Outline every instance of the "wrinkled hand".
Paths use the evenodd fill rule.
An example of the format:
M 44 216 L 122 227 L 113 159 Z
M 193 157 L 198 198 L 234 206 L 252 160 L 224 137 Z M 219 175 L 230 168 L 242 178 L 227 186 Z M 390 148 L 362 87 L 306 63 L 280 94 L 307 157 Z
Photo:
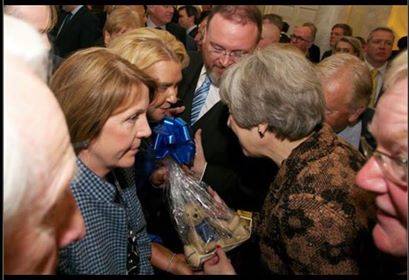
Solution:
M 172 265 L 171 263 L 170 271 L 172 274 L 181 275 L 191 275 L 194 273 L 193 272 L 190 267 L 186 261 L 184 254 L 176 254 L 174 258 Z
M 202 145 L 202 140 L 201 136 L 202 130 L 200 129 L 199 128 L 195 134 L 195 142 L 196 152 L 192 167 L 190 169 L 192 175 L 198 179 L 201 177 L 204 171 L 206 165 L 206 161 Z
M 172 117 L 176 116 L 180 114 L 185 110 L 185 106 L 180 106 L 178 107 L 170 108 L 166 113 L 167 116 L 172 116 Z
M 211 259 L 207 260 L 204 264 L 204 274 L 211 275 L 218 275 L 222 274 L 227 275 L 235 275 L 236 273 L 230 261 L 227 257 L 223 250 L 219 247 L 218 247 L 215 254 Z

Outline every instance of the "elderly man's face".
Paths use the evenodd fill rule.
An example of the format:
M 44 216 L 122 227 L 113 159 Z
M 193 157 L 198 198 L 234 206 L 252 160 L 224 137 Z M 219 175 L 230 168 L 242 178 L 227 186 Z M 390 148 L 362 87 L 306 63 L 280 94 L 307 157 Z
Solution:
M 322 81 L 322 86 L 325 99 L 326 106 L 325 115 L 325 121 L 331 126 L 333 130 L 337 133 L 345 129 L 348 125 L 353 124 L 359 116 L 355 116 L 354 112 L 350 105 L 352 97 L 352 90 L 351 86 L 345 78 L 338 79 L 334 78 L 330 80 Z
M 258 44 L 258 48 L 263 48 L 274 43 L 278 43 L 280 39 L 280 31 L 278 27 L 268 22 L 263 22 L 261 39 L 260 40 Z
M 166 24 L 171 22 L 173 16 L 174 10 L 172 6 L 173 5 L 151 5 L 149 8 L 150 14 L 153 19 L 154 19 L 155 23 L 161 25 Z
M 389 58 L 391 56 L 394 39 L 393 34 L 386 31 L 381 30 L 373 32 L 371 39 L 367 42 L 366 47 L 366 52 L 367 58 L 370 62 L 379 63 L 384 64 Z
M 310 48 L 312 44 L 311 37 L 312 36 L 310 28 L 303 26 L 301 27 L 296 27 L 294 30 L 293 34 L 291 35 L 291 39 L 290 43 L 298 48 L 304 53 L 306 54 L 309 48 Z
M 16 77 L 20 78 L 24 77 L 24 86 L 15 84 L 13 94 L 18 98 L 26 100 L 27 104 L 21 106 L 22 112 L 18 120 L 26 122 L 25 129 L 21 129 L 21 136 L 28 140 L 27 149 L 31 149 L 35 156 L 31 156 L 27 152 L 27 156 L 31 161 L 33 176 L 32 188 L 25 197 L 27 201 L 21 206 L 20 219 L 11 220 L 12 225 L 8 224 L 10 233 L 5 238 L 6 242 L 5 249 L 5 271 L 9 274 L 48 274 L 55 273 L 59 249 L 84 236 L 85 230 L 84 222 L 79 209 L 70 191 L 69 184 L 75 173 L 75 155 L 69 139 L 68 130 L 63 114 L 54 97 L 47 87 L 39 79 L 26 75 L 25 71 L 20 71 Z M 22 96 L 17 97 L 21 92 Z
M 204 63 L 207 71 L 212 81 L 215 85 L 219 84 L 221 75 L 228 67 L 236 62 L 244 55 L 252 52 L 255 48 L 257 44 L 257 39 L 258 29 L 256 24 L 249 22 L 245 25 L 223 18 L 220 14 L 216 14 L 210 22 L 205 33 L 202 48 Z
M 375 243 L 379 249 L 395 256 L 406 256 L 407 240 L 408 197 L 407 180 L 407 166 L 401 162 L 404 157 L 407 161 L 408 154 L 407 147 L 408 108 L 407 105 L 408 99 L 407 78 L 401 80 L 391 87 L 380 100 L 373 119 L 369 129 L 377 141 L 377 149 L 381 154 L 378 153 L 371 157 L 358 174 L 356 181 L 359 186 L 375 193 L 376 197 L 376 205 L 378 209 L 377 216 L 377 223 L 373 230 L 373 235 Z

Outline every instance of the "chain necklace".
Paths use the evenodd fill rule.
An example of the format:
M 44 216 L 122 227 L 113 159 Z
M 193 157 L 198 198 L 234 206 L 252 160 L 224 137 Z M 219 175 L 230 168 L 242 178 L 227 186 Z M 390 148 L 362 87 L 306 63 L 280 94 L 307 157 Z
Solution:
M 140 270 L 140 258 L 137 244 L 136 239 L 137 241 L 136 233 L 132 230 L 130 220 L 129 214 L 128 212 L 129 210 L 127 202 L 124 198 L 124 193 L 114 172 L 112 173 L 114 180 L 114 184 L 119 194 L 120 199 L 125 211 L 126 218 L 128 231 L 127 254 L 127 270 L 129 275 L 138 275 Z

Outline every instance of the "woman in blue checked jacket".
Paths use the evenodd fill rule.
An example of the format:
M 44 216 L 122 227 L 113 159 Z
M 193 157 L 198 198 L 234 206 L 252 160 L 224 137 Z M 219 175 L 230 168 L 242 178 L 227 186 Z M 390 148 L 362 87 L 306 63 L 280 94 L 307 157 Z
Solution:
M 124 169 L 132 167 L 142 139 L 150 136 L 151 132 L 146 117 L 150 94 L 155 86 L 153 81 L 133 65 L 107 50 L 102 48 L 90 48 L 75 53 L 62 63 L 52 78 L 50 86 L 57 98 L 66 117 L 72 142 L 77 156 L 77 175 L 71 183 L 71 188 L 85 222 L 86 234 L 83 239 L 61 250 L 58 271 L 65 274 L 153 274 L 152 264 L 160 269 L 178 274 L 191 272 L 182 255 L 177 255 L 160 245 L 151 243 L 146 232 L 146 224 L 140 204 L 136 194 L 133 179 L 125 175 Z

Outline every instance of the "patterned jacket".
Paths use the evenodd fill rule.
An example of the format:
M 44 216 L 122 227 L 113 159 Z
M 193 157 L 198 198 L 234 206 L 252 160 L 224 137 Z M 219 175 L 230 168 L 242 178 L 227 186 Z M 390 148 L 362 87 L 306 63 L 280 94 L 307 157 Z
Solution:
M 355 176 L 365 161 L 362 155 L 343 140 L 336 136 L 328 126 L 324 124 L 322 128 L 318 129 L 305 141 L 293 150 L 291 154 L 282 164 L 278 174 L 271 186 L 258 221 L 256 227 L 259 239 L 262 262 L 270 272 L 280 274 L 353 274 L 362 273 L 361 268 L 367 266 L 369 253 L 375 251 L 372 241 L 371 234 L 375 212 L 373 196 L 355 185 Z
M 126 213 L 122 204 L 119 204 L 118 193 L 115 186 L 102 179 L 90 170 L 77 158 L 77 164 L 78 170 L 77 175 L 71 183 L 71 189 L 83 216 L 86 229 L 86 233 L 85 238 L 61 250 L 58 271 L 64 274 L 109 274 L 113 275 L 122 274 L 127 274 L 126 264 L 127 262 L 127 237 L 128 233 Z M 129 207 L 128 211 L 132 228 L 137 234 L 137 239 L 138 249 L 140 256 L 140 274 L 153 274 L 153 269 L 150 263 L 151 249 L 151 244 L 146 232 L 146 223 L 136 193 L 134 184 L 123 190 L 122 197 L 126 202 Z

